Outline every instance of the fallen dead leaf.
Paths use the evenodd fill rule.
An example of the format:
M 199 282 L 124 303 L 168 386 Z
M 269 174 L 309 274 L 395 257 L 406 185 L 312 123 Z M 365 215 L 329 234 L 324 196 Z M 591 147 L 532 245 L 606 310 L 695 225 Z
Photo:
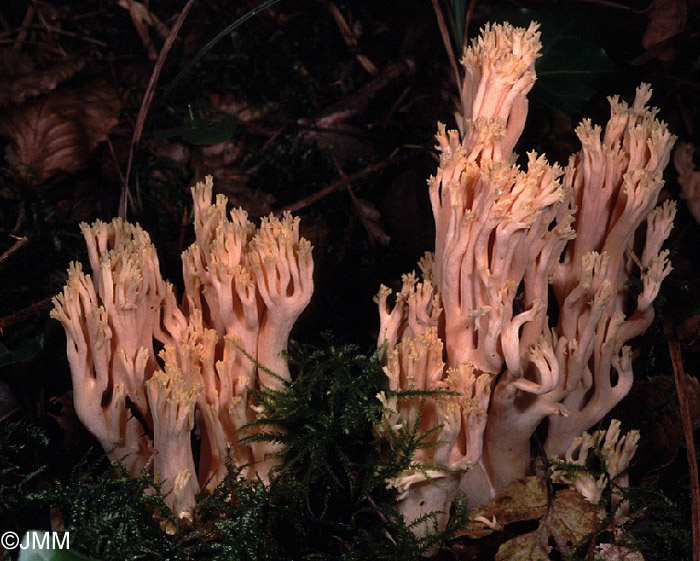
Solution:
M 511 539 L 501 545 L 495 557 L 495 561 L 546 561 L 550 559 L 549 554 L 552 550 L 550 539 L 555 543 L 559 554 L 566 554 L 571 552 L 572 548 L 582 540 L 599 529 L 600 521 L 597 512 L 597 507 L 588 502 L 579 492 L 571 489 L 563 489 L 557 492 L 551 504 L 542 518 L 538 529 Z
M 240 158 L 244 152 L 242 146 L 238 141 L 232 140 L 208 146 L 201 146 L 197 148 L 198 156 L 190 159 L 190 165 L 194 170 L 195 164 L 197 172 L 202 175 L 212 175 L 217 178 L 216 191 L 227 196 L 232 206 L 244 208 L 253 218 L 264 216 L 271 212 L 275 197 L 269 194 L 250 187 L 249 182 L 249 177 L 240 166 Z
M 605 561 L 644 561 L 642 554 L 638 551 L 633 551 L 623 546 L 605 543 L 598 546 L 596 550 L 596 559 L 601 559 Z
M 518 536 L 509 540 L 500 546 L 495 556 L 495 561 L 548 561 L 552 547 L 548 545 L 546 533 L 538 529 L 532 532 Z
M 643 484 L 651 484 L 658 476 L 659 470 L 673 462 L 684 439 L 673 377 L 668 376 L 657 376 L 635 383 L 628 397 L 630 403 L 634 404 L 634 409 L 641 412 L 653 412 L 650 423 L 647 413 L 643 416 L 647 422 L 642 429 L 638 450 L 635 455 L 634 470 L 643 474 Z M 700 385 L 696 379 L 686 375 L 689 405 L 694 428 L 700 428 Z
M 3 77 L 0 87 L 0 107 L 12 103 L 22 103 L 27 99 L 53 90 L 62 82 L 70 78 L 84 66 L 84 60 L 78 59 L 70 59 L 58 61 L 48 66 L 38 67 L 30 55 L 8 48 L 0 49 L 0 73 Z
M 377 241 L 381 244 L 387 246 L 390 242 L 391 238 L 386 232 L 382 223 L 380 211 L 371 203 L 363 199 L 357 198 L 353 193 L 352 198 L 357 213 L 363 225 L 372 241 Z
M 653 0 L 648 15 L 649 22 L 642 38 L 643 47 L 648 50 L 657 45 L 681 32 L 685 29 L 687 18 L 687 6 L 685 0 Z M 659 60 L 672 61 L 675 56 L 674 50 L 670 48 L 665 48 L 656 55 Z
M 495 519 L 497 525 L 501 527 L 514 522 L 532 520 L 540 518 L 546 513 L 548 504 L 548 497 L 545 480 L 535 476 L 530 476 L 514 482 L 504 487 L 490 503 L 474 511 L 470 516 L 470 528 L 456 532 L 457 537 L 465 535 L 474 538 L 480 538 L 493 532 L 494 528 L 490 525 L 478 520 L 482 519 L 491 521 Z
M 186 167 L 190 163 L 191 152 L 189 148 L 183 144 L 164 140 L 156 141 L 151 138 L 147 138 L 142 141 L 142 147 L 155 156 L 159 158 L 166 158 Z
M 700 222 L 700 171 L 694 163 L 693 158 L 696 150 L 693 144 L 684 142 L 679 144 L 674 151 L 674 164 L 678 177 L 678 182 L 681 188 L 680 197 L 685 200 L 688 208 L 695 221 Z M 683 333 L 679 331 L 679 335 L 683 340 Z
M 18 106 L 9 106 L 0 116 L 0 133 L 12 140 L 5 155 L 17 174 L 25 178 L 34 177 L 41 182 L 57 172 L 73 173 L 85 167 L 89 156 L 98 144 L 106 139 L 111 128 L 118 123 L 121 104 L 114 90 L 105 84 L 85 86 L 81 89 L 55 91 L 42 98 L 30 101 Z
M 558 550 L 562 553 L 569 553 L 574 546 L 587 536 L 592 534 L 599 529 L 600 520 L 598 514 L 598 507 L 592 504 L 578 491 L 571 489 L 563 489 L 557 492 L 547 513 L 542 522 L 557 545 Z
M 238 95 L 232 92 L 220 93 L 206 91 L 202 94 L 207 97 L 213 108 L 224 114 L 232 116 L 243 123 L 248 123 L 263 118 L 265 114 L 269 113 L 278 109 L 277 103 L 267 102 L 261 106 L 252 105 Z

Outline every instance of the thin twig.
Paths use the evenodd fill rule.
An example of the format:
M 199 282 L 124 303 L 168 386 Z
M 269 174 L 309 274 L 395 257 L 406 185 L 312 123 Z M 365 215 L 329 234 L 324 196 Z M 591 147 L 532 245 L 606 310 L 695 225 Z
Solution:
M 365 112 L 372 102 L 377 96 L 388 88 L 393 86 L 397 81 L 415 75 L 415 61 L 409 57 L 405 57 L 385 65 L 375 77 L 358 90 L 347 96 L 341 101 L 312 118 L 299 119 L 297 123 L 299 128 L 305 128 L 311 130 L 330 132 L 335 125 L 349 120 Z M 336 132 L 341 135 L 345 129 L 338 127 Z
M 686 376 L 683 365 L 681 351 L 676 331 L 670 320 L 666 318 L 664 322 L 664 330 L 667 338 L 674 374 L 675 381 L 680 407 L 682 424 L 686 445 L 686 450 L 690 481 L 691 491 L 692 525 L 693 561 L 700 561 L 700 485 L 698 477 L 698 467 L 693 432 L 693 424 L 687 394 Z
M 660 42 L 653 45 L 640 55 L 629 61 L 629 64 L 633 66 L 640 66 L 649 62 L 656 58 L 667 48 L 672 47 L 682 39 L 692 39 L 697 38 L 698 34 L 697 32 L 691 33 L 686 30 L 684 30 L 667 38 Z
M 342 37 L 348 47 L 357 50 L 358 48 L 358 42 L 355 34 L 346 21 L 336 4 L 331 1 L 326 3 L 340 31 Z M 357 52 L 356 57 L 367 73 L 373 76 L 377 74 L 378 70 L 371 60 L 365 55 Z
M 119 162 L 116 155 L 113 145 L 108 135 L 106 140 L 110 153 L 113 162 L 123 185 L 125 181 L 125 177 L 120 167 Z
M 47 297 L 40 301 L 35 302 L 24 308 L 7 316 L 0 318 L 0 332 L 5 328 L 20 322 L 34 315 L 38 314 L 42 311 L 50 308 L 52 304 L 52 297 Z
M 168 54 L 187 15 L 195 0 L 188 0 L 182 11 L 175 22 L 163 46 L 155 63 L 137 118 L 130 147 L 119 206 L 119 216 L 126 220 L 127 210 L 127 202 L 131 197 L 128 185 L 134 156 L 135 148 L 141 138 L 146 117 L 155 93 L 155 88 L 161 71 Z
M 386 125 L 390 122 L 390 120 L 406 98 L 409 93 L 412 89 L 412 85 L 408 85 L 402 92 L 393 104 L 387 113 L 382 120 L 382 123 Z
M 16 38 L 13 43 L 13 50 L 20 50 L 26 38 L 28 31 L 29 26 L 34 17 L 35 12 L 34 8 L 32 4 L 28 4 L 26 13 Z
M 629 11 L 636 14 L 646 14 L 651 8 L 654 0 L 652 0 L 646 8 L 642 9 L 635 9 L 631 7 L 621 3 L 607 0 L 578 0 L 579 2 L 596 4 L 602 6 L 610 8 L 619 9 L 625 11 Z
M 136 13 L 136 5 L 134 4 L 134 0 L 126 0 L 123 2 L 119 2 L 118 5 L 128 11 L 134 27 L 142 42 L 142 43 L 148 54 L 149 60 L 155 61 L 158 57 L 155 47 L 150 37 L 149 26 L 143 17 L 139 17 L 145 14 Z M 138 6 L 143 7 L 148 14 L 150 14 L 145 6 L 139 3 Z
M 274 212 L 275 215 L 281 215 L 284 211 L 295 212 L 354 182 L 363 177 L 379 170 L 389 164 L 397 154 L 395 150 L 387 159 L 379 163 L 371 165 L 349 175 L 347 175 L 334 182 L 317 192 L 301 200 L 286 206 Z
M 74 14 L 69 16 L 69 20 L 73 22 L 103 14 L 109 10 L 111 6 L 107 5 L 106 6 L 89 12 L 85 12 L 80 14 Z
M 41 47 L 43 52 L 47 54 L 54 54 L 59 55 L 63 57 L 64 52 L 59 49 L 58 48 L 48 44 L 44 41 L 37 41 L 29 40 L 25 39 L 22 44 L 26 46 L 34 46 Z M 15 40 L 11 38 L 0 38 L 0 44 L 14 44 Z
M 461 78 L 455 57 L 448 29 L 444 17 L 443 13 L 438 3 L 438 0 L 432 0 L 432 5 L 434 10 L 444 46 L 446 50 L 453 73 L 457 88 L 461 91 Z
M 13 31 L 10 27 L 9 23 L 5 17 L 0 12 L 0 26 L 2 27 L 3 31 L 3 35 L 8 32 L 10 33 Z
M 0 255 L 0 264 L 9 257 L 24 245 L 26 244 L 28 240 L 27 236 L 23 236 L 20 238 L 18 238 L 16 242 L 7 250 Z
M 36 0 L 30 0 L 30 4 L 33 6 L 37 16 L 40 22 L 42 27 L 49 33 L 51 33 L 51 31 L 50 27 L 47 22 L 40 10 L 36 4 Z
M 468 31 L 476 4 L 477 0 L 471 0 L 466 14 L 465 21 L 462 46 L 464 50 L 466 48 L 468 43 Z
M 77 33 L 61 29 L 51 25 L 31 25 L 30 28 L 35 29 L 44 29 L 48 32 L 66 36 L 78 39 L 88 43 L 95 44 L 101 47 L 106 47 L 109 45 L 107 43 L 91 37 L 87 36 L 81 35 Z
M 30 0 L 31 5 L 34 7 L 37 17 L 40 21 L 41 25 L 46 31 L 47 33 L 52 34 L 51 28 L 48 24 L 41 11 L 37 5 L 35 0 Z M 64 50 L 60 42 L 56 42 L 56 46 L 61 52 L 64 58 L 68 58 L 68 53 Z

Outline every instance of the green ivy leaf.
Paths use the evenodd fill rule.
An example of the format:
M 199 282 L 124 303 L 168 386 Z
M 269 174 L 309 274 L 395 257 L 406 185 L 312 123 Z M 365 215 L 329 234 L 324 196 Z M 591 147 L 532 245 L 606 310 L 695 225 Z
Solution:
M 161 129 L 153 131 L 153 135 L 156 140 L 161 140 L 175 137 L 179 137 L 187 143 L 197 145 L 209 145 L 216 144 L 227 141 L 234 135 L 238 128 L 238 121 L 211 121 L 199 118 L 194 118 L 189 122 L 182 126 L 165 129 Z
M 516 26 L 527 27 L 532 20 L 540 23 L 542 46 L 541 54 L 536 63 L 537 81 L 532 92 L 551 107 L 567 113 L 576 112 L 596 93 L 604 78 L 615 70 L 615 65 L 601 46 L 596 25 L 590 24 L 593 20 L 590 11 L 582 8 L 565 6 L 542 9 L 511 9 L 494 11 L 491 22 L 507 21 Z

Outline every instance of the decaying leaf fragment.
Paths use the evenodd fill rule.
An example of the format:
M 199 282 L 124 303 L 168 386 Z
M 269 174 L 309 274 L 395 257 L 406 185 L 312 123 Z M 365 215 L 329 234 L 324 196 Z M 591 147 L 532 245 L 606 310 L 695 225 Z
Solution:
M 530 476 L 514 482 L 504 487 L 491 502 L 472 513 L 470 517 L 470 528 L 457 533 L 457 535 L 466 535 L 473 538 L 483 537 L 511 523 L 541 518 L 547 511 L 548 498 L 545 479 L 535 476 Z
M 695 165 L 693 160 L 695 151 L 695 145 L 686 142 L 679 144 L 674 153 L 674 165 L 678 174 L 678 182 L 681 188 L 680 197 L 685 200 L 689 211 L 695 220 L 700 222 L 700 172 Z
M 630 394 L 630 402 L 636 404 L 630 414 L 635 415 L 635 408 L 640 417 L 636 422 L 644 422 L 638 451 L 635 455 L 635 470 L 642 475 L 643 485 L 651 485 L 658 477 L 662 468 L 671 464 L 676 458 L 683 441 L 683 430 L 679 411 L 674 381 L 671 376 L 655 376 L 646 380 L 642 380 L 635 384 Z M 694 429 L 700 428 L 700 385 L 694 377 L 687 375 L 686 380 L 688 400 Z M 693 317 L 686 321 L 679 330 L 686 326 L 688 338 L 697 338 L 700 331 L 700 318 Z M 696 320 L 697 324 L 693 326 L 691 320 Z M 696 331 L 691 336 L 690 328 Z
M 597 547 L 596 552 L 596 559 L 602 559 L 605 561 L 645 561 L 643 555 L 638 551 L 634 551 L 622 546 L 606 543 Z
M 572 547 L 599 528 L 600 523 L 597 506 L 590 503 L 578 491 L 571 489 L 563 489 L 557 492 L 547 513 L 541 523 L 555 542 L 559 551 L 565 553 L 570 552 Z
M 687 22 L 687 6 L 685 0 L 653 0 L 647 12 L 648 24 L 642 38 L 642 43 L 645 49 L 649 50 L 680 33 L 685 29 Z M 670 62 L 675 58 L 675 51 L 668 47 L 655 54 L 659 60 Z
M 371 241 L 377 241 L 383 245 L 389 245 L 391 238 L 386 232 L 382 223 L 380 211 L 370 202 L 366 200 L 358 198 L 350 190 L 355 209 Z
M 472 513 L 470 517 L 470 527 L 457 533 L 458 536 L 466 536 L 477 539 L 503 529 L 506 525 L 516 522 L 540 519 L 538 528 L 531 532 L 512 538 L 501 545 L 495 557 L 496 561 L 547 561 L 553 548 L 550 542 L 555 544 L 559 553 L 569 553 L 576 544 L 600 529 L 600 520 L 597 507 L 589 502 L 578 491 L 571 489 L 561 489 L 549 500 L 545 478 L 535 476 L 531 476 L 512 483 L 504 488 L 490 503 Z
M 609 543 L 601 543 L 596 549 L 596 559 L 602 559 L 605 561 L 644 561 L 644 558 L 639 551 L 634 551 L 623 546 Z
M 569 553 L 576 544 L 599 529 L 600 521 L 597 511 L 597 507 L 588 502 L 579 492 L 572 489 L 564 489 L 557 492 L 552 502 L 541 521 L 537 530 L 516 537 L 502 544 L 495 557 L 496 561 L 514 560 L 519 561 L 549 561 L 549 553 L 553 548 L 549 545 L 551 537 L 560 553 Z
M 11 48 L 0 49 L 0 75 L 4 76 L 0 86 L 0 107 L 10 103 L 21 103 L 27 99 L 53 90 L 62 82 L 70 78 L 83 67 L 84 63 L 83 59 L 70 58 L 39 67 L 30 55 L 15 50 Z
M 518 536 L 502 544 L 495 556 L 495 561 L 548 561 L 552 547 L 547 544 L 547 535 L 539 529 L 530 533 Z
M 86 165 L 88 157 L 98 144 L 106 139 L 111 128 L 118 122 L 121 103 L 115 91 L 104 83 L 73 90 L 55 91 L 40 99 L 32 100 L 19 106 L 9 106 L 0 116 L 0 133 L 12 140 L 5 156 L 19 176 L 34 177 L 41 182 L 57 172 L 75 173 Z

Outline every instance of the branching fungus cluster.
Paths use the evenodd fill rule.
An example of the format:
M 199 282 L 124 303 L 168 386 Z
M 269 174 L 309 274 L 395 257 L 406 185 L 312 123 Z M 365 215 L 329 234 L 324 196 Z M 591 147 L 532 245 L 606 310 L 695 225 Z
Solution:
M 420 260 L 421 277 L 408 273 L 398 294 L 382 286 L 378 295 L 381 346 L 390 391 L 379 394 L 386 412 L 379 432 L 418 425 L 435 445 L 416 449 L 412 468 L 387 483 L 399 492 L 399 505 L 408 522 L 435 510 L 443 513 L 438 524 L 445 526 L 450 503 L 461 490 L 475 507 L 488 501 L 498 490 L 531 470 L 530 439 L 538 428 L 546 424 L 545 452 L 551 457 L 581 459 L 590 444 L 581 434 L 600 420 L 629 392 L 633 376 L 628 341 L 644 332 L 654 318 L 653 302 L 671 266 L 663 249 L 676 211 L 672 201 L 656 206 L 674 138 L 647 105 L 650 87 L 641 85 L 632 104 L 610 97 L 610 119 L 604 128 L 584 120 L 576 130 L 582 146 L 564 169 L 531 152 L 525 169 L 518 166 L 513 150 L 524 128 L 540 43 L 536 23 L 524 30 L 506 24 L 487 26 L 465 51 L 458 132 L 438 126 L 439 168 L 428 184 L 436 228 L 435 251 Z M 245 469 L 246 476 L 267 479 L 276 460 L 274 444 L 241 438 L 252 435 L 248 425 L 260 415 L 251 391 L 264 386 L 277 389 L 290 375 L 283 355 L 292 326 L 311 299 L 313 266 L 310 243 L 299 236 L 298 219 L 268 217 L 256 228 L 241 209 L 226 215 L 226 199 L 220 195 L 213 204 L 211 177 L 193 189 L 196 242 L 182 254 L 185 294 L 179 303 L 172 286 L 161 277 L 156 251 L 142 228 L 119 220 L 82 226 L 93 275 L 72 263 L 64 292 L 56 297 L 52 314 L 66 329 L 76 412 L 114 460 L 122 461 L 131 473 L 140 473 L 153 457 L 154 471 L 178 516 L 189 516 L 198 490 L 215 486 L 223 476 L 228 456 Z M 635 443 L 620 440 L 616 427 L 609 429 L 605 440 L 626 467 Z M 600 481 L 577 481 L 593 497 Z M 192 431 L 197 428 L 200 458 L 193 458 Z M 422 400 L 400 394 L 424 392 Z
M 434 438 L 438 446 L 429 458 L 416 452 L 415 465 L 434 464 L 439 471 L 411 470 L 389 483 L 400 491 L 402 512 L 410 520 L 432 510 L 445 511 L 460 489 L 476 507 L 492 498 L 497 490 L 531 470 L 530 440 L 536 429 L 546 422 L 545 452 L 551 457 L 564 457 L 574 439 L 604 417 L 626 395 L 632 384 L 631 350 L 624 343 L 645 331 L 654 317 L 653 302 L 671 268 L 662 245 L 670 233 L 675 212 L 673 201 L 656 206 L 674 138 L 646 104 L 651 94 L 648 85 L 639 86 L 632 105 L 610 97 L 611 115 L 604 129 L 585 119 L 576 131 L 583 147 L 564 168 L 549 164 L 544 156 L 528 153 L 526 170 L 515 164 L 514 147 L 523 130 L 528 108 L 527 94 L 535 82 L 534 62 L 541 47 L 536 23 L 524 30 L 506 24 L 487 26 L 464 52 L 459 132 L 438 126 L 439 168 L 428 184 L 436 227 L 435 252 L 421 260 L 422 281 L 413 274 L 403 276 L 403 286 L 390 306 L 390 289 L 382 287 L 378 296 L 380 327 L 379 345 L 387 345 L 386 370 L 394 390 L 424 390 L 457 389 L 463 396 L 428 399 L 424 407 L 425 426 L 440 426 Z M 414 397 L 387 402 L 386 422 L 394 426 L 412 422 L 417 412 Z M 639 291 L 628 281 L 637 276 L 641 281 Z
M 226 197 L 219 195 L 212 206 L 212 179 L 193 188 L 196 241 L 182 254 L 185 295 L 179 305 L 172 286 L 161 277 L 157 254 L 145 230 L 116 218 L 110 223 L 82 224 L 82 232 L 88 247 L 92 276 L 85 274 L 79 264 L 71 264 L 67 285 L 54 301 L 52 316 L 62 322 L 67 334 L 67 350 L 72 374 L 75 409 L 80 419 L 98 439 L 112 460 L 121 461 L 132 474 L 140 474 L 152 458 L 155 475 L 166 498 L 179 517 L 189 516 L 199 489 L 214 487 L 224 476 L 229 455 L 249 476 L 266 480 L 276 461 L 274 444 L 241 440 L 251 432 L 243 428 L 259 416 L 251 391 L 263 387 L 280 388 L 280 379 L 290 379 L 284 353 L 292 326 L 309 302 L 313 291 L 313 265 L 310 243 L 299 236 L 299 220 L 289 216 L 264 218 L 257 229 L 240 208 L 226 213 Z M 191 443 L 194 426 L 200 438 L 197 472 Z

